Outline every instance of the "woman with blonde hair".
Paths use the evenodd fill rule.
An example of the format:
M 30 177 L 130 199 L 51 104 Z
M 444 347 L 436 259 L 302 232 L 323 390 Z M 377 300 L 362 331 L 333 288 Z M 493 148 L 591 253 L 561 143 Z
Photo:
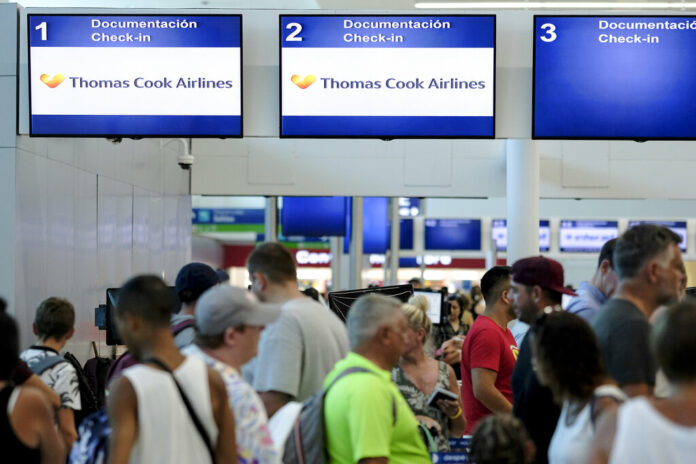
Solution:
M 404 336 L 404 350 L 398 366 L 393 369 L 392 377 L 417 418 L 425 427 L 435 432 L 434 438 L 439 451 L 449 451 L 449 436 L 462 436 L 466 427 L 459 390 L 453 370 L 449 365 L 426 356 L 424 346 L 429 339 L 432 325 L 427 313 L 427 301 L 426 297 L 417 296 L 408 301 L 416 304 L 406 304 L 402 306 L 408 326 Z M 457 400 L 438 400 L 435 406 L 428 405 L 428 399 L 437 387 L 447 390 L 457 396 Z

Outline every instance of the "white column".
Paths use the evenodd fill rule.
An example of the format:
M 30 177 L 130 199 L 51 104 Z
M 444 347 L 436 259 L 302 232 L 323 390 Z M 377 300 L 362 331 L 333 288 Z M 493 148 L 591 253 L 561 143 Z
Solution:
M 539 191 L 540 179 L 539 156 L 535 149 L 534 141 L 522 139 L 508 139 L 506 143 L 507 161 L 507 234 L 508 238 L 507 251 L 507 261 L 509 265 L 522 258 L 539 255 Z
M 265 236 L 264 241 L 267 242 L 277 242 L 277 235 L 278 225 L 277 220 L 278 216 L 277 199 L 276 195 L 265 198 L 266 203 L 265 208 L 264 234 Z
M 398 276 L 400 249 L 400 219 L 398 198 L 393 196 L 390 200 L 391 228 L 390 247 L 390 257 L 389 266 L 390 264 L 389 280 L 386 284 L 395 285 L 398 283 Z
M 341 282 L 341 260 L 343 252 L 343 237 L 337 236 L 330 239 L 331 247 L 331 291 L 337 291 L 342 289 Z
M 350 289 L 355 289 L 362 288 L 363 252 L 363 197 L 352 197 L 351 226 L 350 261 Z

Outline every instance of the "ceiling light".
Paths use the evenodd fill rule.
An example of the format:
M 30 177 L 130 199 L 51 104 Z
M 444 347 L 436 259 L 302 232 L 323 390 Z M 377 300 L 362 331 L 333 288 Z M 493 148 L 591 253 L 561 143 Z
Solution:
M 457 2 L 415 2 L 415 8 L 436 9 L 576 9 L 580 10 L 591 9 L 649 9 L 653 10 L 668 9 L 683 9 L 696 8 L 696 3 L 666 2 L 563 2 L 544 2 L 534 1 L 526 2 L 522 1 L 500 2 L 475 2 L 459 1 Z

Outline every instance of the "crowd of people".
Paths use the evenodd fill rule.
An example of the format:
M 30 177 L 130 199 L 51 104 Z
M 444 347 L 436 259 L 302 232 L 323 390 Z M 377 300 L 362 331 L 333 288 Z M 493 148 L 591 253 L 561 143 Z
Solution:
M 249 290 L 224 284 L 225 276 L 200 263 L 187 264 L 177 275 L 174 293 L 159 276 L 136 275 L 121 286 L 115 308 L 115 323 L 128 351 L 110 367 L 106 410 L 94 414 L 110 426 L 102 448 L 88 442 L 83 435 L 89 432 L 81 418 L 81 372 L 60 353 L 74 333 L 75 310 L 69 301 L 51 296 L 37 307 L 33 324 L 37 342 L 20 354 L 17 325 L 0 306 L 0 439 L 7 462 L 44 463 L 87 462 L 128 463 L 284 463 L 302 447 L 302 434 L 319 433 L 299 427 L 316 410 L 314 429 L 326 430 L 312 443 L 331 464 L 431 463 L 431 452 L 450 452 L 450 439 L 472 435 L 469 457 L 474 463 L 688 463 L 696 454 L 696 301 L 685 295 L 687 278 L 677 235 L 662 226 L 640 225 L 603 245 L 594 275 L 580 284 L 577 293 L 564 285 L 564 269 L 557 261 L 539 256 L 488 269 L 471 295 L 451 294 L 445 319 L 434 326 L 428 315 L 427 298 L 415 296 L 406 303 L 378 293 L 365 294 L 354 302 L 344 323 L 320 301 L 298 288 L 294 258 L 281 244 L 269 243 L 257 247 L 246 262 L 251 285 Z M 572 296 L 564 310 L 561 296 Z

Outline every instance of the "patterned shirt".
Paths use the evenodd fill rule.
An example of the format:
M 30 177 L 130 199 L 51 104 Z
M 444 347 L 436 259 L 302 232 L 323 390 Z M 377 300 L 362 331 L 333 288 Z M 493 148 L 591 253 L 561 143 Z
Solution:
M 235 421 L 235 426 L 239 464 L 280 464 L 280 459 L 274 446 L 268 426 L 268 421 L 264 406 L 256 392 L 245 382 L 236 369 L 213 358 L 206 354 L 197 345 L 189 345 L 182 350 L 182 354 L 195 356 L 205 361 L 207 365 L 219 373 L 225 383 Z
M 60 396 L 62 408 L 68 408 L 74 410 L 81 410 L 81 400 L 77 375 L 74 367 L 68 361 L 62 361 L 38 374 L 41 379 Z M 20 357 L 30 368 L 46 358 L 61 355 L 53 349 L 41 346 L 33 346 L 20 354 Z

